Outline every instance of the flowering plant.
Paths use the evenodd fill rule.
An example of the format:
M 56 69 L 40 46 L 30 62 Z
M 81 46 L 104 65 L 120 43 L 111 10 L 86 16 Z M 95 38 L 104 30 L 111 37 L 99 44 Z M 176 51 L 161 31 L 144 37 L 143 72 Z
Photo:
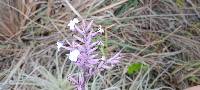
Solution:
M 119 58 L 119 54 L 121 51 L 112 57 L 108 59 L 105 58 L 105 56 L 99 56 L 96 51 L 97 51 L 99 45 L 103 45 L 104 44 L 100 41 L 96 41 L 92 40 L 97 36 L 100 35 L 105 32 L 104 31 L 100 25 L 98 31 L 94 31 L 92 27 L 92 25 L 93 21 L 89 22 L 84 21 L 83 20 L 81 25 L 77 26 L 76 23 L 79 23 L 78 19 L 74 18 L 76 19 L 71 20 L 69 24 L 68 25 L 72 31 L 76 33 L 77 34 L 72 36 L 76 39 L 71 42 L 72 43 L 66 42 L 70 45 L 69 46 L 65 46 L 63 41 L 58 41 L 57 44 L 58 51 L 60 51 L 60 48 L 63 48 L 70 51 L 69 55 L 68 53 L 68 58 L 76 65 L 80 68 L 82 72 L 81 75 L 73 76 L 69 76 L 69 80 L 76 86 L 77 90 L 85 90 L 85 85 L 88 80 L 96 73 L 112 67 L 119 62 L 120 56 Z

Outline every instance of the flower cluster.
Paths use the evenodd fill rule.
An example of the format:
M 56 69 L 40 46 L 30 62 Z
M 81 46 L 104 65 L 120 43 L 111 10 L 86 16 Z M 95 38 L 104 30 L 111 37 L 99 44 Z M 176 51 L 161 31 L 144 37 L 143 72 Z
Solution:
M 85 83 L 92 77 L 90 76 L 96 75 L 94 74 L 103 70 L 108 69 L 112 67 L 119 62 L 120 57 L 119 56 L 120 51 L 115 55 L 112 57 L 108 59 L 105 58 L 105 56 L 100 56 L 97 52 L 99 44 L 100 45 L 105 45 L 100 41 L 96 41 L 92 40 L 97 36 L 100 35 L 105 32 L 104 31 L 100 25 L 98 31 L 94 31 L 92 27 L 92 25 L 93 21 L 90 22 L 82 21 L 81 25 L 76 25 L 76 23 L 79 23 L 78 19 L 74 18 L 76 19 L 71 20 L 69 24 L 68 25 L 70 28 L 76 35 L 73 35 L 74 39 L 71 43 L 67 43 L 70 45 L 68 46 L 64 46 L 64 42 L 59 41 L 57 44 L 58 51 L 60 51 L 60 48 L 63 48 L 70 51 L 70 52 L 68 55 L 69 60 L 70 60 L 76 64 L 81 70 L 82 71 L 82 75 L 74 76 L 69 76 L 70 82 L 71 80 L 78 90 L 84 90 L 85 88 Z

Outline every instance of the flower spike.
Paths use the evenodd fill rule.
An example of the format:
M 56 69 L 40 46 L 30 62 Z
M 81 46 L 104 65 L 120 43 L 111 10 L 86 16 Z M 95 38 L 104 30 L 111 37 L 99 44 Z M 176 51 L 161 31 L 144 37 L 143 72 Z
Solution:
M 64 42 L 59 42 L 55 43 L 57 44 L 58 51 L 60 51 L 60 48 L 65 48 L 63 49 L 69 50 L 70 53 L 68 55 L 69 60 L 71 60 L 80 70 L 81 68 L 81 75 L 76 75 L 72 77 L 69 78 L 72 82 L 76 88 L 78 90 L 85 90 L 85 85 L 87 81 L 89 81 L 92 76 L 101 71 L 112 68 L 112 67 L 118 63 L 119 63 L 119 58 L 120 60 L 119 54 L 121 51 L 108 59 L 107 58 L 106 56 L 101 56 L 99 53 L 98 55 L 99 45 L 105 46 L 104 45 L 102 41 L 94 41 L 95 38 L 105 32 L 104 31 L 101 25 L 99 25 L 98 31 L 93 30 L 92 27 L 93 21 L 90 22 L 82 21 L 81 25 L 74 25 L 79 22 L 77 18 L 74 18 L 73 21 L 72 19 L 68 25 L 72 31 L 76 31 L 75 34 L 76 35 L 73 35 L 74 40 L 70 43 L 71 42 L 67 43 L 71 46 L 68 47 L 64 46 Z

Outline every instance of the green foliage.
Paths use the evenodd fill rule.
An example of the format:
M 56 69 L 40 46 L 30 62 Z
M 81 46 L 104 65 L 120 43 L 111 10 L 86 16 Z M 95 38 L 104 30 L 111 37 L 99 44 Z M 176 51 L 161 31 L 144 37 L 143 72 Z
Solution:
M 184 0 L 176 0 L 176 3 L 179 8 L 182 8 L 184 5 Z
M 147 70 L 147 65 L 146 65 L 142 63 L 133 63 L 135 64 L 130 64 L 132 65 L 128 66 L 128 71 L 126 72 L 130 75 L 138 72 L 141 70 Z
M 189 81 L 196 83 L 198 83 L 199 79 L 199 78 L 195 76 L 191 76 L 190 78 L 189 76 Z
M 138 0 L 127 0 L 129 1 L 118 8 L 117 9 L 114 13 L 114 15 L 121 15 L 122 14 L 130 8 L 136 6 L 138 4 Z
M 94 42 L 98 41 L 102 41 L 103 44 L 107 43 L 105 42 L 105 38 L 102 36 L 96 36 L 98 37 L 94 38 L 93 39 Z M 99 48 L 100 51 L 103 56 L 106 56 L 107 51 L 105 47 L 105 46 L 100 45 Z
M 7 47 L 7 45 L 0 44 L 0 49 L 3 49 Z
M 26 85 L 30 85 L 35 86 L 42 89 L 39 90 L 73 90 L 73 88 L 68 80 L 63 77 L 56 76 L 50 71 L 45 68 L 46 67 L 41 66 L 40 67 L 36 67 L 37 71 L 39 71 L 39 73 L 41 76 L 42 77 L 28 75 L 26 74 L 22 74 L 21 81 L 20 83 L 22 83 Z M 43 77 L 45 78 L 42 78 Z
M 108 20 L 110 19 L 105 20 L 99 19 L 95 22 L 98 24 L 102 24 L 100 25 L 104 26 L 113 24 L 113 20 Z

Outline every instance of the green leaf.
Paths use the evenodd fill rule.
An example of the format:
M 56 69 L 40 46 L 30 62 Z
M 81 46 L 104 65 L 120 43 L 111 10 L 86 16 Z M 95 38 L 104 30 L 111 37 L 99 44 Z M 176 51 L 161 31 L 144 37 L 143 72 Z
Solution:
M 133 63 L 135 64 L 130 64 L 132 65 L 128 66 L 128 70 L 127 72 L 130 76 L 131 75 L 140 71 L 141 70 L 146 70 L 147 69 L 147 65 L 140 63 Z

